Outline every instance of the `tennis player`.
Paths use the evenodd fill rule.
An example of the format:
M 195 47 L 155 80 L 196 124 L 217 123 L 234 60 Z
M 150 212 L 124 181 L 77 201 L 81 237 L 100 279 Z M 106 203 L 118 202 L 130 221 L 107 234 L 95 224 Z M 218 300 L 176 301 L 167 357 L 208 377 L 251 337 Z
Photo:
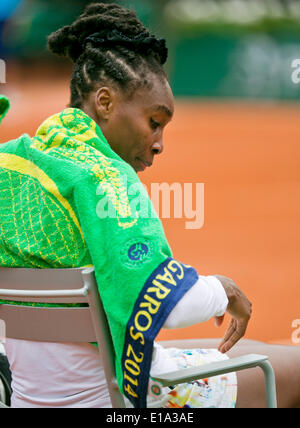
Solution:
M 202 276 L 192 267 L 175 259 L 163 231 L 161 223 L 137 174 L 150 167 L 163 150 L 163 134 L 174 113 L 174 99 L 164 67 L 168 53 L 165 40 L 153 36 L 141 23 L 134 12 L 115 4 L 94 3 L 88 6 L 80 17 L 71 25 L 63 27 L 48 37 L 48 48 L 54 53 L 70 58 L 74 63 L 69 107 L 45 120 L 33 138 L 25 135 L 0 147 L 1 238 L 0 243 L 0 265 L 9 267 L 60 268 L 94 266 L 100 293 L 109 322 L 116 354 L 116 371 L 120 389 L 134 407 L 145 407 L 149 402 L 164 407 L 207 407 L 264 406 L 264 383 L 259 372 L 244 372 L 239 378 L 233 373 L 163 389 L 152 377 L 160 373 L 226 359 L 232 348 L 245 334 L 251 314 L 251 303 L 232 280 L 220 275 Z M 57 343 L 38 343 L 7 339 L 6 350 L 12 373 L 12 407 L 110 407 L 110 402 L 103 371 L 99 364 L 97 348 L 91 344 Z M 258 352 L 269 355 L 277 376 L 279 406 L 288 407 L 300 405 L 300 391 L 299 348 L 277 347 L 243 341 L 234 348 L 236 353 Z M 178 328 L 204 322 L 215 316 L 217 326 L 222 323 L 226 311 L 232 318 L 223 340 L 219 341 L 162 344 L 156 343 L 155 339 L 161 328 Z M 147 207 L 142 215 L 134 204 L 138 188 L 140 206 Z

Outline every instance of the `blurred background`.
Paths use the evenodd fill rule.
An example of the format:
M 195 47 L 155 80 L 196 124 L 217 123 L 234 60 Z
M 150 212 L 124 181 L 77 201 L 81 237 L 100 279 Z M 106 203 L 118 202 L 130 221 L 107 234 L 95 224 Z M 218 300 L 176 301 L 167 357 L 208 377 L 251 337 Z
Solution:
M 292 62 L 300 57 L 300 0 L 115 0 L 114 2 L 136 10 L 139 17 L 156 35 L 166 38 L 170 52 L 167 68 L 177 107 L 174 119 L 166 130 L 164 155 L 140 178 L 145 184 L 165 182 L 171 183 L 205 183 L 205 224 L 200 230 L 186 230 L 185 225 L 186 219 L 162 219 L 166 233 L 176 258 L 192 265 L 203 275 L 220 273 L 233 278 L 253 302 L 254 310 L 246 337 L 265 341 L 291 343 L 293 321 L 300 318 L 300 272 L 298 268 L 300 241 L 300 131 L 299 127 L 300 107 L 300 83 L 292 81 Z M 69 103 L 69 82 L 72 68 L 70 63 L 46 52 L 46 36 L 60 27 L 71 23 L 90 1 L 76 0 L 65 2 L 58 0 L 0 0 L 0 58 L 6 62 L 6 83 L 0 83 L 0 91 L 11 99 L 11 110 L 0 127 L 0 143 L 26 133 L 33 134 L 44 119 L 64 108 Z M 226 326 L 216 329 L 212 322 L 186 329 L 160 332 L 159 339 L 210 337 L 221 337 Z

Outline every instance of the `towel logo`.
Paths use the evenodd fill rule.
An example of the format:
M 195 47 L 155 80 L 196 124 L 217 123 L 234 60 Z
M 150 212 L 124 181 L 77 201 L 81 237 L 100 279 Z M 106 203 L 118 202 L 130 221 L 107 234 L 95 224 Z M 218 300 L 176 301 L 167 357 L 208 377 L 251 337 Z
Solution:
M 145 259 L 143 258 L 146 258 L 149 251 L 149 247 L 146 244 L 142 243 L 136 243 L 131 246 L 128 251 L 128 256 L 130 260 L 135 261 L 140 261 Z
M 151 376 L 149 376 L 148 393 L 150 396 L 156 399 L 160 396 L 162 395 L 163 391 L 162 384 L 156 381 L 155 382 Z
M 125 248 L 122 249 L 121 254 L 122 261 L 126 266 L 131 267 L 137 267 L 142 265 L 146 262 L 152 259 L 153 251 L 153 244 L 149 241 L 144 239 L 140 240 L 134 239 L 126 243 Z

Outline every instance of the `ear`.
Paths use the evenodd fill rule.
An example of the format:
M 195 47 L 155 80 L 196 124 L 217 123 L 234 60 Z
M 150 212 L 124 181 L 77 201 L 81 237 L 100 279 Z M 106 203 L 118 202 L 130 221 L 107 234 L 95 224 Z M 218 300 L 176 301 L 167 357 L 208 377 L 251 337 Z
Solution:
M 115 105 L 116 97 L 114 92 L 111 88 L 107 87 L 102 87 L 96 91 L 94 102 L 95 102 L 95 108 L 97 115 L 98 116 L 100 120 L 108 120 L 113 110 Z

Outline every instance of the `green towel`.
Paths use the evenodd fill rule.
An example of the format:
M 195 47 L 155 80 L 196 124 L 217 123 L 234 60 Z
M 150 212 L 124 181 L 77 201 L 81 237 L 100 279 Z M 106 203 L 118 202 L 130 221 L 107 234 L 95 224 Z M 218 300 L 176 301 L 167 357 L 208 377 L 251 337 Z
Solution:
M 97 124 L 80 109 L 68 108 L 46 120 L 38 129 L 35 137 L 31 138 L 25 134 L 16 140 L 0 145 L 0 265 L 8 267 L 51 268 L 68 268 L 94 265 L 99 289 L 110 327 L 116 355 L 116 372 L 120 389 L 131 401 L 135 407 L 145 407 L 148 383 L 154 340 L 173 308 L 199 277 L 195 269 L 174 260 L 160 221 L 155 212 L 147 193 L 133 168 L 125 162 L 112 150 Z
M 0 95 L 0 123 L 6 114 L 9 109 L 10 104 L 8 99 L 3 95 Z

